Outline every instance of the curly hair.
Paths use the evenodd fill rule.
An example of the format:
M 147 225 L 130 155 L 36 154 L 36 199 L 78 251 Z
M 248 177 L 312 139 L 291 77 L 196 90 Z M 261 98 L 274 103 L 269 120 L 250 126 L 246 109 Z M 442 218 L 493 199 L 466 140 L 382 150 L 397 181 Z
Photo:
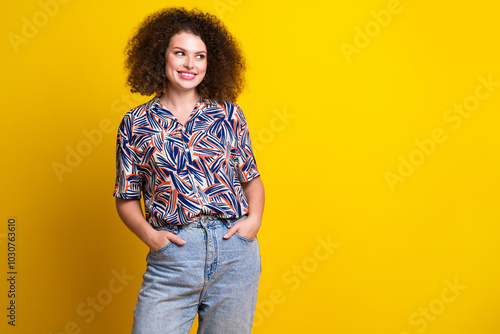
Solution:
M 204 78 L 197 88 L 198 93 L 205 98 L 234 101 L 243 89 L 244 85 L 245 60 L 239 45 L 224 25 L 216 16 L 203 12 L 198 9 L 187 10 L 183 7 L 162 9 L 147 16 L 137 29 L 125 48 L 126 59 L 125 68 L 128 72 L 127 84 L 131 87 L 132 94 L 137 92 L 142 95 L 163 94 L 168 87 L 168 81 L 165 71 L 165 54 L 172 36 L 181 32 L 186 32 L 199 36 L 206 46 L 207 50 L 207 70 Z

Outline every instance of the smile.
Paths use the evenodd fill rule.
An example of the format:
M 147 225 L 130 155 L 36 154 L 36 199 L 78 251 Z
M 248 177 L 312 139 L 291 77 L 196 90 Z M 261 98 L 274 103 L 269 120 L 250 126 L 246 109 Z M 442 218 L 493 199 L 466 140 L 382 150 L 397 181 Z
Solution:
M 198 74 L 187 72 L 178 71 L 177 73 L 183 78 L 187 79 L 191 79 L 195 77 Z

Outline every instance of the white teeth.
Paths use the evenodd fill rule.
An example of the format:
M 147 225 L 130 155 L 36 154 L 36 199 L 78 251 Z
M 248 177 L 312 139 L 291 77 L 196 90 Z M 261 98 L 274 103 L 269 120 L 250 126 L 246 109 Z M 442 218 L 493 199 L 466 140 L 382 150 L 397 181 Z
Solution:
M 194 74 L 187 73 L 181 72 L 180 72 L 181 75 L 189 77 L 193 77 L 196 75 Z

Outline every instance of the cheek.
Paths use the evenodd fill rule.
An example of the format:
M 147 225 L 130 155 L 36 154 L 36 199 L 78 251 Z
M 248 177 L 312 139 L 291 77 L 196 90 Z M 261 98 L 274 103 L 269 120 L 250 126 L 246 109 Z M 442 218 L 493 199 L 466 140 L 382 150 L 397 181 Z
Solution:
M 207 68 L 207 62 L 206 62 L 202 64 L 200 64 L 199 69 L 199 71 L 205 73 Z
M 168 80 L 172 81 L 175 77 L 175 73 L 178 67 L 179 67 L 178 60 L 174 58 L 170 58 L 166 59 L 165 69 L 165 73 Z
M 175 69 L 177 67 L 176 60 L 175 58 L 170 57 L 166 59 L 166 68 L 169 69 Z

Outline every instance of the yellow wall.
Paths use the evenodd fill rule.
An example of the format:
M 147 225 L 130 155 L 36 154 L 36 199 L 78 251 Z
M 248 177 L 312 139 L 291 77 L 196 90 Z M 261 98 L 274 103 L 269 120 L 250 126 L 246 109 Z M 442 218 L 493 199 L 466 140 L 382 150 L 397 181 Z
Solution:
M 144 268 L 147 249 L 120 221 L 114 209 L 115 138 L 118 124 L 125 111 L 150 98 L 131 95 L 125 85 L 122 50 L 134 27 L 149 13 L 166 5 L 196 6 L 220 15 L 243 45 L 249 64 L 247 88 L 239 100 L 249 122 L 256 157 L 266 188 L 266 210 L 260 239 L 263 269 L 254 333 L 425 334 L 496 334 L 500 333 L 499 206 L 500 167 L 499 150 L 500 65 L 498 7 L 494 1 L 444 2 L 418 0 L 308 1 L 303 2 L 246 0 L 166 1 L 27 0 L 6 4 L 0 14 L 2 138 L 1 263 L 1 333 L 128 333 Z M 7 274 L 8 218 L 16 220 L 16 274 Z M 10 301 L 16 302 L 16 327 L 7 325 Z M 9 276 L 15 276 L 16 298 L 8 298 Z

